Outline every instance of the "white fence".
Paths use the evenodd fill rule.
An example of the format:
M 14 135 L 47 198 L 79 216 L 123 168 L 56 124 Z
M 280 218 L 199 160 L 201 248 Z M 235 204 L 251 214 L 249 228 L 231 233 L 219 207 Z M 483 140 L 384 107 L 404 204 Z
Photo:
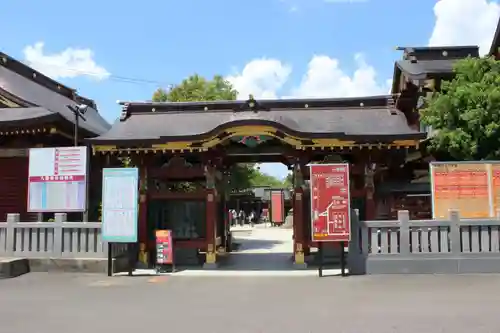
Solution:
M 107 243 L 102 241 L 101 234 L 101 222 L 67 222 L 67 215 L 64 213 L 59 213 L 55 215 L 55 222 L 20 222 L 20 214 L 9 214 L 6 222 L 0 222 L 0 257 L 29 258 L 73 258 L 77 259 L 96 258 L 107 258 L 108 252 L 108 247 Z M 117 257 L 126 251 L 126 244 L 113 244 L 112 251 L 113 257 Z

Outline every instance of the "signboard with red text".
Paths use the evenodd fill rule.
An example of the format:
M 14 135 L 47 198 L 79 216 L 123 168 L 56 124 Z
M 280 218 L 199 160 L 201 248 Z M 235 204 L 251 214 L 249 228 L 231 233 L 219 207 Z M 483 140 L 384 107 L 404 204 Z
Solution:
M 500 165 L 499 161 L 471 161 L 461 162 L 431 162 L 430 167 L 432 194 L 433 218 L 438 219 L 447 219 L 449 216 L 449 210 L 458 210 L 461 218 L 491 218 L 495 217 L 500 206 Z
M 59 147 L 55 148 L 30 148 L 29 155 L 28 194 L 28 212 L 83 212 L 86 208 L 86 188 L 87 166 L 87 147 Z
M 350 202 L 349 179 L 349 164 L 314 164 L 310 165 L 311 214 L 311 224 L 312 241 L 321 242 L 348 242 L 350 239 Z
M 155 234 L 156 238 L 157 257 L 156 260 L 157 264 L 163 265 L 166 264 L 174 264 L 173 254 L 173 250 L 172 231 L 170 230 L 156 230 Z

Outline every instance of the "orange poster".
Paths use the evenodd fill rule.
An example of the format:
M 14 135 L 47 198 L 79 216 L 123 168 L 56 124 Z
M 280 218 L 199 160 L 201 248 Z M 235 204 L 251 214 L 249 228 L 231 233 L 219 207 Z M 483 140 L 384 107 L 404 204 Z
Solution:
M 492 212 L 495 217 L 500 209 L 500 164 L 491 164 L 491 202 L 493 206 Z
M 490 195 L 491 183 L 491 163 L 485 163 L 475 162 L 467 163 L 431 163 L 432 187 L 433 217 L 439 219 L 444 219 L 448 218 L 450 209 L 455 209 L 460 211 L 460 216 L 464 218 L 486 218 L 491 216 Z M 500 184 L 500 164 L 498 167 L 498 181 Z M 498 195 L 500 199 L 500 189 Z

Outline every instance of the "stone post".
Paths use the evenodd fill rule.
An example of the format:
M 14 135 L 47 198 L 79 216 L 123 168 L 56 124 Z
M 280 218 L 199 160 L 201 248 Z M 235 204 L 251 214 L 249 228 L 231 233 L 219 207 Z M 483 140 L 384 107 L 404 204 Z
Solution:
M 460 220 L 459 211 L 457 210 L 449 210 L 450 231 L 451 249 L 451 253 L 455 255 L 459 255 L 461 252 L 461 245 L 460 224 Z
M 15 243 L 15 227 L 16 223 L 20 222 L 20 215 L 21 214 L 18 213 L 14 214 L 8 214 L 7 216 L 6 243 L 6 248 L 7 256 L 13 256 L 15 248 L 14 249 Z
M 410 239 L 409 216 L 409 211 L 407 210 L 401 210 L 399 211 L 398 212 L 398 220 L 400 224 L 400 249 L 399 251 L 402 256 L 409 256 L 410 254 Z
M 349 273 L 353 275 L 364 274 L 365 271 L 364 267 L 365 261 L 364 255 L 361 250 L 360 237 L 359 209 L 351 209 L 351 222 L 350 226 L 351 238 L 348 244 L 348 248 L 347 265 Z
M 55 258 L 60 258 L 62 257 L 63 249 L 63 224 L 68 221 L 67 220 L 67 214 L 65 213 L 56 213 L 55 216 L 55 222 L 53 222 L 54 228 L 54 243 L 53 254 Z

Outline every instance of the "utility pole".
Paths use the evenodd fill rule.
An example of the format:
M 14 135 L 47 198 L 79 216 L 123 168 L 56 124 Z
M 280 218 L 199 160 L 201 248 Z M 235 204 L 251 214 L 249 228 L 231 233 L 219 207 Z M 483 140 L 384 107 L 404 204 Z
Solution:
M 89 106 L 85 104 L 81 104 L 76 106 L 68 105 L 67 104 L 67 108 L 74 114 L 74 138 L 73 136 L 74 141 L 73 145 L 76 147 L 79 146 L 79 124 L 81 118 L 85 122 L 87 120 L 84 116 Z M 85 210 L 83 214 L 82 218 L 84 222 L 88 222 L 89 214 L 88 204 L 89 196 L 89 165 L 90 161 L 88 157 L 88 151 L 87 154 L 87 164 L 86 169 L 87 167 L 87 174 L 85 178 L 86 184 L 85 188 L 86 196 Z
M 68 105 L 67 104 L 67 108 L 74 114 L 75 119 L 74 124 L 75 122 L 74 131 L 74 147 L 78 146 L 79 137 L 78 139 L 79 131 L 79 123 L 80 119 L 86 121 L 86 119 L 84 116 L 88 108 L 88 105 L 82 104 L 76 106 Z

